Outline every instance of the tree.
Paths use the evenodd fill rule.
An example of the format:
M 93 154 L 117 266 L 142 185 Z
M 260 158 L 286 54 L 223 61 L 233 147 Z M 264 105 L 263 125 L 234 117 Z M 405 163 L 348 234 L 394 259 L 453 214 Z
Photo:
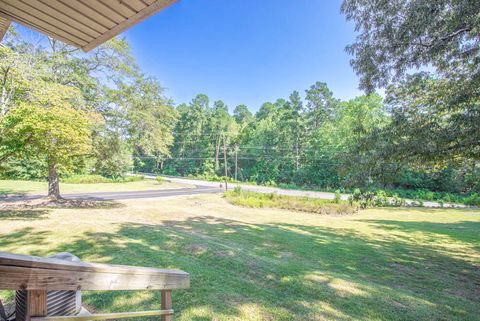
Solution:
M 294 91 L 290 96 L 289 106 L 291 107 L 291 112 L 290 114 L 291 118 L 291 122 L 290 126 L 292 133 L 294 143 L 295 157 L 295 168 L 298 172 L 300 165 L 300 151 L 303 144 L 303 140 L 305 139 L 305 121 L 303 116 L 304 110 L 304 106 L 298 91 Z
M 249 122 L 253 120 L 253 115 L 250 111 L 246 105 L 239 105 L 235 107 L 233 116 L 235 120 L 238 124 L 241 124 L 245 122 Z
M 74 88 L 47 82 L 37 82 L 28 95 L 28 100 L 19 102 L 8 114 L 1 118 L 0 126 L 1 130 L 1 149 L 3 154 L 21 154 L 26 157 L 30 155 L 42 155 L 46 158 L 48 173 L 48 196 L 57 200 L 60 196 L 58 170 L 70 170 L 74 163 L 75 158 L 88 154 L 91 149 L 91 125 L 95 116 L 82 108 L 82 98 L 78 90 Z
M 333 97 L 333 94 L 328 87 L 326 83 L 321 82 L 317 82 L 306 90 L 306 99 L 307 103 L 306 105 L 307 109 L 310 114 L 311 125 L 315 129 L 319 128 L 322 124 L 324 122 L 328 121 L 332 116 L 333 118 L 335 108 L 339 101 Z
M 353 20 L 359 33 L 355 43 L 347 47 L 347 51 L 353 55 L 352 65 L 356 72 L 361 76 L 360 87 L 368 92 L 380 87 L 384 87 L 400 79 L 411 70 L 423 66 L 432 66 L 440 75 L 448 77 L 455 68 L 465 77 L 478 79 L 479 69 L 470 67 L 478 65 L 478 56 L 480 52 L 480 39 L 479 35 L 480 21 L 480 2 L 465 0 L 429 0 L 419 1 L 409 0 L 391 1 L 375 0 L 371 1 L 361 0 L 344 0 L 341 9 L 348 20 Z
M 156 156 L 168 156 L 170 152 L 169 148 L 174 140 L 171 131 L 175 123 L 176 114 L 172 106 L 172 102 L 164 96 L 163 89 L 154 78 L 147 77 L 141 74 L 137 74 L 132 84 L 122 83 L 118 84 L 118 89 L 111 90 L 110 101 L 114 103 L 122 116 L 123 124 L 118 126 L 124 129 L 124 133 L 130 146 L 141 155 Z
M 214 102 L 213 108 L 210 112 L 210 116 L 209 118 L 210 124 L 209 129 L 213 138 L 215 147 L 215 171 L 218 171 L 220 167 L 219 161 L 220 151 L 220 146 L 227 133 L 230 122 L 231 115 L 229 115 L 228 108 L 223 101 L 219 100 Z
M 480 2 L 463 0 L 385 1 L 344 0 L 342 10 L 348 19 L 356 22 L 356 30 L 360 32 L 355 43 L 346 48 L 353 56 L 352 65 L 361 78 L 360 87 L 370 93 L 376 88 L 388 87 L 387 102 L 390 106 L 394 119 L 386 135 L 395 149 L 386 154 L 397 157 L 398 161 L 407 161 L 417 164 L 438 164 L 448 162 L 456 162 L 460 159 L 480 159 L 478 148 L 480 141 L 479 123 L 480 119 L 480 36 Z M 433 73 L 419 73 L 409 76 L 409 72 L 423 67 L 433 70 Z
M 393 158 L 404 162 L 410 162 L 416 165 L 428 164 L 444 166 L 448 163 L 471 159 L 480 160 L 480 98 L 471 96 L 469 100 L 463 96 L 459 97 L 462 88 L 456 88 L 457 83 L 440 78 L 435 78 L 427 73 L 421 73 L 408 77 L 397 86 L 391 86 L 387 91 L 386 103 L 392 116 L 392 123 L 385 129 L 388 131 L 386 136 L 390 144 L 388 152 L 383 156 L 389 159 Z

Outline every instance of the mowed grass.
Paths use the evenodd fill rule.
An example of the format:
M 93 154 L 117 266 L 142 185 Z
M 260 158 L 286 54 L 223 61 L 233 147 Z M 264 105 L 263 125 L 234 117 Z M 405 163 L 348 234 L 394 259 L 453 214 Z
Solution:
M 188 187 L 192 187 L 194 186 L 168 182 L 158 182 L 155 180 L 146 179 L 141 181 L 114 183 L 79 184 L 60 183 L 60 189 L 61 193 L 75 193 L 98 192 L 125 191 L 131 191 L 152 190 L 181 188 Z M 21 194 L 47 194 L 48 182 L 13 180 L 0 180 L 0 195 Z
M 112 209 L 78 210 L 74 209 L 0 210 L 0 249 L 5 251 L 43 256 L 66 250 L 87 261 L 183 269 L 191 274 L 191 289 L 174 291 L 173 300 L 177 320 L 478 320 L 480 315 L 480 214 L 478 210 L 440 209 L 372 209 L 349 216 L 328 216 L 283 210 L 245 208 L 232 205 L 218 194 L 166 199 L 125 201 L 123 207 Z M 134 311 L 159 308 L 160 293 L 152 291 L 146 292 L 84 292 L 84 302 L 97 312 Z

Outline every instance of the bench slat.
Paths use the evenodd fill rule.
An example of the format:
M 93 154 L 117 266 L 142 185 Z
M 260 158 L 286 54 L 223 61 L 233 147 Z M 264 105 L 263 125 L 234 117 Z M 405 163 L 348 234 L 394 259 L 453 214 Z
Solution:
M 190 282 L 188 273 L 178 270 L 147 268 L 79 262 L 71 262 L 58 259 L 44 258 L 0 252 L 0 289 L 29 290 L 141 290 L 149 289 L 156 290 L 167 290 L 188 288 Z
M 85 271 L 106 272 L 110 272 L 132 274 L 132 273 L 139 274 L 173 273 L 178 274 L 184 274 L 188 275 L 189 274 L 181 270 L 167 269 L 161 269 L 146 267 L 95 263 L 83 262 L 75 262 L 54 258 L 48 258 L 25 255 L 15 254 L 0 251 L 0 265 L 25 267 L 73 271 Z

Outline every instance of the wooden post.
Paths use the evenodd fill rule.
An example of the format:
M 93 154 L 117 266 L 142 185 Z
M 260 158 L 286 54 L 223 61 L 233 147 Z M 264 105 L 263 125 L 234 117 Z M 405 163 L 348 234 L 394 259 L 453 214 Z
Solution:
M 164 310 L 172 309 L 172 291 L 170 290 L 162 290 L 161 293 L 161 309 Z M 171 321 L 173 320 L 173 316 L 171 315 L 166 315 L 161 317 L 161 321 Z
M 47 315 L 47 291 L 43 290 L 27 290 L 27 298 L 25 316 L 25 320 L 21 321 L 30 321 L 30 317 L 42 317 Z M 16 319 L 19 321 L 21 320 Z

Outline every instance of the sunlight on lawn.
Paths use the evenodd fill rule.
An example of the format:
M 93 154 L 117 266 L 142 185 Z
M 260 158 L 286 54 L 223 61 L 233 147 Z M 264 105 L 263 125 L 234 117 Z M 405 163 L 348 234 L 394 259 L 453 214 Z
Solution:
M 123 202 L 126 206 L 120 208 L 79 210 L 71 209 L 37 210 L 15 215 L 0 211 L 0 245 L 3 251 L 43 255 L 67 250 L 88 261 L 182 269 L 191 274 L 191 289 L 174 292 L 174 307 L 177 311 L 176 320 L 423 320 L 431 319 L 476 320 L 480 301 L 480 212 L 476 210 L 416 209 L 373 209 L 349 216 L 326 216 L 269 209 L 250 209 L 232 206 L 219 195 L 198 196 L 157 200 L 135 200 Z M 124 311 L 159 308 L 160 294 L 156 292 L 87 292 L 84 296 L 85 303 L 97 311 Z

